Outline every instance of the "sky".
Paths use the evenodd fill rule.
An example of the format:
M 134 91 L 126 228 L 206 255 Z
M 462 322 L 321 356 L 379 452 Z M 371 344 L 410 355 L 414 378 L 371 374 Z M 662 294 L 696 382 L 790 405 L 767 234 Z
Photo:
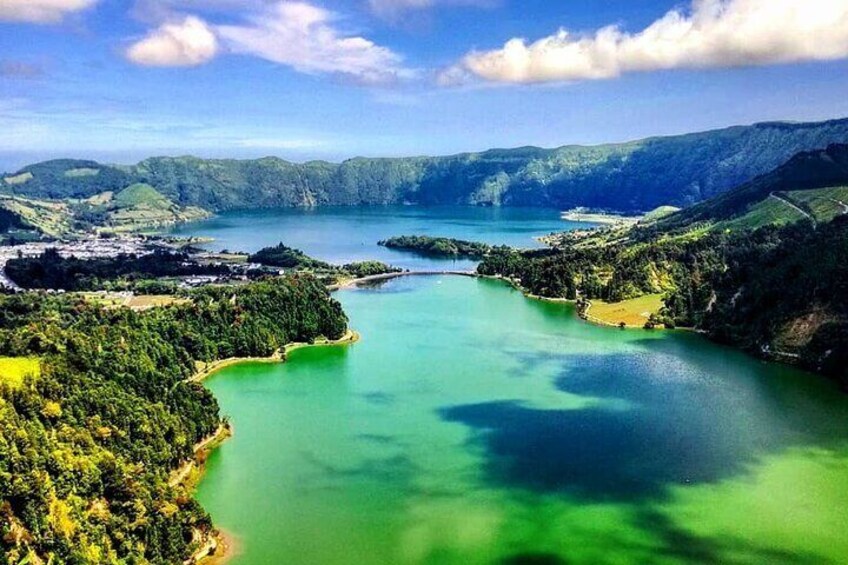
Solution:
M 12 171 L 28 162 L 57 157 L 87 158 L 127 164 L 156 154 L 246 158 L 274 155 L 293 160 L 456 153 L 502 147 L 607 143 L 773 120 L 814 121 L 848 116 L 848 0 L 410 0 L 0 0 L 0 170 Z

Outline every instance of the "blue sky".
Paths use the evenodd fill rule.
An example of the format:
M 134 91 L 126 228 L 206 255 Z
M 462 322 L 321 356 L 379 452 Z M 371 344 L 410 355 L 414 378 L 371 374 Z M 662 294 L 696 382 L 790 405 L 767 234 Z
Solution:
M 274 155 L 296 160 L 448 153 L 525 145 L 595 144 L 770 120 L 818 120 L 848 116 L 848 0 L 698 0 L 693 4 L 654 0 L 605 1 L 505 0 L 0 0 L 0 169 L 10 170 L 33 160 L 68 156 L 124 163 L 159 154 L 243 157 Z

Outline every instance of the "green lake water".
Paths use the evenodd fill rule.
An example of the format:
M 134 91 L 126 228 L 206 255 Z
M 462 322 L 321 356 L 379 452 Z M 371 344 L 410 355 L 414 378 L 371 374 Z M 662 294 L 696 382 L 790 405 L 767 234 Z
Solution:
M 589 325 L 576 318 L 571 305 L 533 301 L 500 282 L 459 277 L 409 277 L 374 287 L 336 293 L 363 339 L 352 346 L 304 349 L 293 352 L 285 365 L 245 364 L 225 369 L 206 382 L 234 424 L 234 436 L 211 455 L 197 496 L 217 524 L 239 540 L 234 565 L 285 564 L 691 563 L 848 563 L 848 399 L 822 378 L 758 360 L 684 332 L 623 331 Z

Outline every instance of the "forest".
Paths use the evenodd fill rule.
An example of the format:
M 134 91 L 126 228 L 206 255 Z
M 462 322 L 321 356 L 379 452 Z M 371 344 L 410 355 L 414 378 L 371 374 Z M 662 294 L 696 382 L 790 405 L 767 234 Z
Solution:
M 393 237 L 377 243 L 382 246 L 393 249 L 415 252 L 424 256 L 458 258 L 481 259 L 490 253 L 493 248 L 489 244 L 442 237 L 408 235 Z
M 328 269 L 332 267 L 327 263 L 310 257 L 301 251 L 287 246 L 281 242 L 275 246 L 268 247 L 264 248 L 249 256 L 249 261 L 253 263 L 258 263 L 267 266 L 288 269 Z
M 41 370 L 19 382 L 0 379 L 0 554 L 4 563 L 182 563 L 196 547 L 196 534 L 211 529 L 209 517 L 182 486 L 168 486 L 169 473 L 193 454 L 193 444 L 213 433 L 222 420 L 216 400 L 199 384 L 189 381 L 198 363 L 233 357 L 268 356 L 288 342 L 310 342 L 320 336 L 337 339 L 346 332 L 347 320 L 339 304 L 329 297 L 324 285 L 309 276 L 269 279 L 237 287 L 207 287 L 193 292 L 189 303 L 137 312 L 124 308 L 104 309 L 72 295 L 20 294 L 0 297 L 0 357 L 37 359 Z

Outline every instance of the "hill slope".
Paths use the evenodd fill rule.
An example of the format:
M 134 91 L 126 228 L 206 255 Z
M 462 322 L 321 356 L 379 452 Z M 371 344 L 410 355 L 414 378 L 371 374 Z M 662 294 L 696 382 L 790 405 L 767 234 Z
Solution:
M 691 208 L 630 228 L 615 227 L 586 234 L 563 235 L 557 242 L 557 248 L 525 252 L 499 249 L 486 257 L 478 269 L 480 273 L 512 278 L 528 291 L 541 296 L 576 299 L 585 312 L 591 301 L 619 302 L 660 295 L 663 302 L 648 324 L 681 325 L 700 329 L 713 338 L 766 357 L 795 362 L 839 379 L 848 389 L 848 204 L 848 145 L 834 145 L 825 150 L 799 154 L 774 171 Z
M 760 227 L 767 224 L 786 224 L 806 218 L 815 222 L 825 222 L 848 211 L 848 156 L 848 144 L 834 144 L 825 149 L 800 153 L 775 170 L 727 192 L 672 215 L 660 219 L 654 223 L 655 229 L 667 232 L 690 228 L 697 224 L 708 223 L 721 229 L 730 228 Z
M 678 136 L 652 138 L 634 142 L 591 147 L 568 146 L 555 149 L 525 148 L 498 150 L 441 157 L 421 157 L 390 159 L 354 159 L 338 164 L 315 162 L 297 164 L 274 158 L 251 160 L 206 160 L 190 157 L 148 159 L 132 167 L 113 167 L 87 161 L 52 161 L 27 167 L 1 181 L 0 190 L 37 198 L 87 198 L 106 191 L 116 191 L 135 183 L 147 183 L 180 206 L 197 206 L 213 211 L 252 207 L 409 203 L 429 205 L 450 204 L 608 208 L 623 211 L 647 211 L 662 205 L 686 206 L 704 200 L 774 169 L 794 154 L 848 141 L 848 119 L 806 124 L 766 123 Z

